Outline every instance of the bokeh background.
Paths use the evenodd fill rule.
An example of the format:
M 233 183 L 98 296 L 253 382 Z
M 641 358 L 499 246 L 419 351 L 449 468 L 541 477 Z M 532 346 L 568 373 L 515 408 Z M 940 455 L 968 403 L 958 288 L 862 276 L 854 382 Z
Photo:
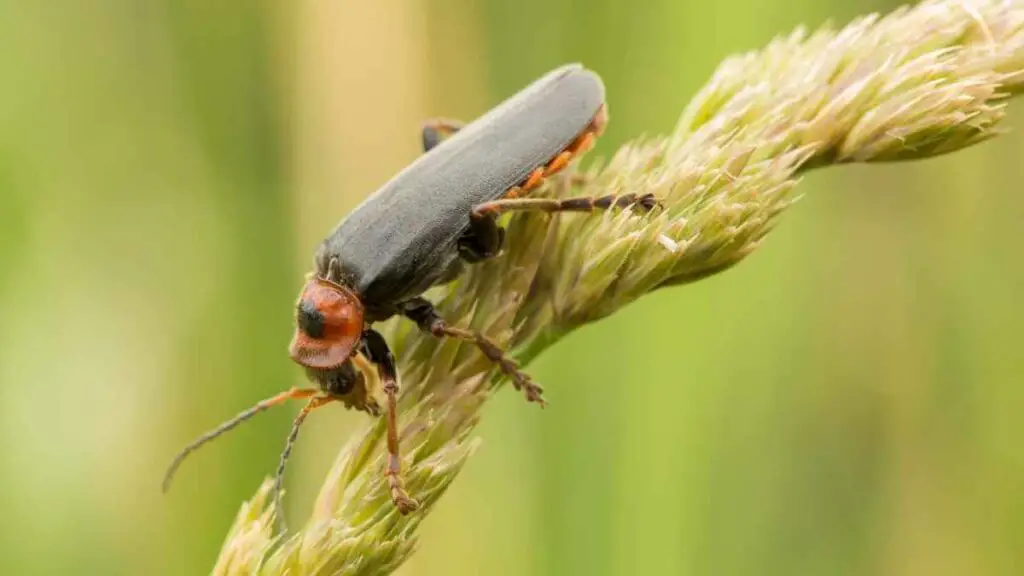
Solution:
M 595 154 L 607 155 L 628 138 L 670 130 L 685 104 L 725 56 L 761 46 L 778 33 L 896 6 L 888 1 L 821 0 L 684 2 L 676 0 L 298 1 L 106 0 L 99 2 L 0 2 L 0 572 L 6 574 L 200 574 L 208 571 L 239 505 L 273 469 L 295 407 L 267 414 L 188 461 L 167 497 L 158 490 L 161 473 L 174 452 L 195 435 L 258 399 L 303 380 L 286 355 L 293 303 L 316 243 L 348 209 L 418 154 L 420 120 L 439 115 L 471 119 L 547 70 L 566 61 L 581 61 L 605 76 L 612 121 Z M 1024 353 L 1021 349 L 1024 227 L 1024 106 L 1012 104 L 1006 137 L 951 156 L 914 164 L 848 167 L 812 173 L 799 190 L 806 194 L 758 253 L 733 270 L 695 285 L 663 291 L 559 343 L 531 367 L 553 404 L 542 413 L 508 391 L 491 402 L 479 432 L 486 442 L 423 527 L 421 550 L 400 574 L 1010 575 L 1024 572 Z M 311 418 L 288 474 L 292 523 L 304 516 L 336 451 L 363 416 L 336 408 Z

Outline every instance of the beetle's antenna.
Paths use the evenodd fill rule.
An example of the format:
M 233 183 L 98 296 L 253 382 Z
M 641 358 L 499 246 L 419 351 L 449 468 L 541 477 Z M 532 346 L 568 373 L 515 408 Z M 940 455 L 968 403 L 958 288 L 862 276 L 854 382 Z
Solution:
M 227 432 L 261 412 L 290 399 L 308 398 L 316 394 L 318 390 L 294 387 L 288 390 L 266 399 L 258 403 L 196 439 L 175 456 L 164 477 L 162 488 L 164 492 L 168 490 L 174 474 L 186 457 L 203 445 Z
M 273 491 L 274 495 L 275 509 L 282 532 L 286 532 L 282 502 L 282 489 L 285 467 L 297 438 L 300 427 L 310 412 L 332 401 L 333 398 L 326 396 L 314 396 L 297 415 L 281 455 L 278 467 L 276 471 Z

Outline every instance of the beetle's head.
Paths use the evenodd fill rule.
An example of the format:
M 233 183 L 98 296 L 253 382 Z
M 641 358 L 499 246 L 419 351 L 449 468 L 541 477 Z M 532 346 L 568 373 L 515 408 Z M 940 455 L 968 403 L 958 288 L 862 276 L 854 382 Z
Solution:
M 289 349 L 291 359 L 308 369 L 319 370 L 336 369 L 349 360 L 361 338 L 364 327 L 364 309 L 359 297 L 351 290 L 339 284 L 320 278 L 312 278 L 307 282 L 300 296 L 296 309 L 296 330 Z

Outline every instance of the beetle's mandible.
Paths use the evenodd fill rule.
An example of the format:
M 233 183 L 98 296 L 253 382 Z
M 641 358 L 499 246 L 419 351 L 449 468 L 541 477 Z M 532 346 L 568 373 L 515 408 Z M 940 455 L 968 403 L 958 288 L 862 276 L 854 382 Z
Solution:
M 296 329 L 289 348 L 291 358 L 304 369 L 317 388 L 293 388 L 259 403 L 196 440 L 175 458 L 165 478 L 164 489 L 183 459 L 201 445 L 264 410 L 289 399 L 309 399 L 295 420 L 276 473 L 275 498 L 279 500 L 284 468 L 302 422 L 311 410 L 336 400 L 377 415 L 381 409 L 367 397 L 363 375 L 352 362 L 358 355 L 376 367 L 386 399 L 388 461 L 385 472 L 393 501 L 403 515 L 418 509 L 419 503 L 407 494 L 402 482 L 396 418 L 398 390 L 396 362 L 384 338 L 371 326 L 395 315 L 403 315 L 432 336 L 472 341 L 532 402 L 544 403 L 541 389 L 484 334 L 448 325 L 422 294 L 432 287 L 455 280 L 465 265 L 497 256 L 506 238 L 496 218 L 504 212 L 522 210 L 559 211 L 587 211 L 635 205 L 647 211 L 655 206 L 653 197 L 632 195 L 554 199 L 528 197 L 531 190 L 591 147 L 607 123 L 604 87 L 598 75 L 574 63 L 551 71 L 467 126 L 444 120 L 427 121 L 421 134 L 425 153 L 367 198 L 324 239 L 314 257 L 315 268 L 302 290 L 295 309 Z

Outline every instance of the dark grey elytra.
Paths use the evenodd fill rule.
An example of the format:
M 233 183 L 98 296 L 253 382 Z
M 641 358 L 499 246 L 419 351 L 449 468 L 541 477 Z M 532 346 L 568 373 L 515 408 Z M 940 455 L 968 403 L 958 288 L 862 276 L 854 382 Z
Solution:
M 514 210 L 585 211 L 634 205 L 646 211 L 654 207 L 653 197 L 632 195 L 554 199 L 528 198 L 528 193 L 542 178 L 560 171 L 573 157 L 585 151 L 602 130 L 606 120 L 604 84 L 596 74 L 575 63 L 551 71 L 465 127 L 444 120 L 427 124 L 423 131 L 425 153 L 372 194 L 336 226 L 320 245 L 314 258 L 315 269 L 304 286 L 295 309 L 296 328 L 289 350 L 292 359 L 303 367 L 317 388 L 293 388 L 263 401 L 194 441 L 175 458 L 165 478 L 165 489 L 181 461 L 195 449 L 260 412 L 289 399 L 309 399 L 293 425 L 277 468 L 275 492 L 279 520 L 281 485 L 286 461 L 304 418 L 317 407 L 336 400 L 376 415 L 381 411 L 365 387 L 365 379 L 352 360 L 359 354 L 377 369 L 386 399 L 388 462 L 385 471 L 392 499 L 401 514 L 410 513 L 420 505 L 405 492 L 401 475 L 396 414 L 398 390 L 396 362 L 383 336 L 371 326 L 394 315 L 404 315 L 427 334 L 472 342 L 531 400 L 543 404 L 542 390 L 487 335 L 448 325 L 422 294 L 431 287 L 455 279 L 465 265 L 496 256 L 504 241 L 504 231 L 496 220 L 501 213 Z
M 388 315 L 393 304 L 421 294 L 439 280 L 456 274 L 449 269 L 460 264 L 457 241 L 470 230 L 470 211 L 479 204 L 498 199 L 565 148 L 585 130 L 604 103 L 605 89 L 598 76 L 576 64 L 557 68 L 490 111 L 413 162 L 358 206 L 324 241 L 316 257 L 317 274 L 325 275 L 331 258 L 337 258 L 351 285 L 363 298 L 370 322 Z M 369 312 L 378 308 L 382 309 L 377 315 Z

